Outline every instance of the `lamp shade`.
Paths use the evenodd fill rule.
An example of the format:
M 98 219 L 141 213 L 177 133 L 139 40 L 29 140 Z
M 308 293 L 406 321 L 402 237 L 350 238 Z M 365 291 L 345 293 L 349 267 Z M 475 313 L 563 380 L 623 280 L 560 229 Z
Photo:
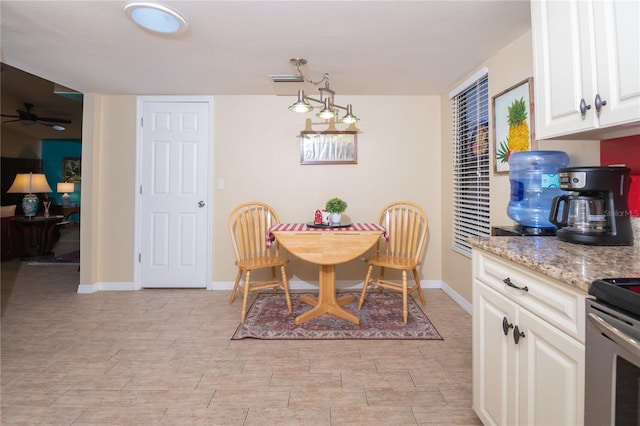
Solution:
M 33 173 L 18 173 L 11 187 L 6 191 L 9 193 L 23 193 L 27 194 L 38 193 L 44 193 L 53 192 L 46 179 L 45 174 Z
M 22 201 L 22 208 L 25 216 L 30 218 L 36 215 L 39 204 L 39 198 L 33 193 L 45 193 L 52 192 L 52 190 L 48 183 L 44 174 L 38 173 L 18 173 L 11 187 L 6 191 L 9 193 L 22 193 L 26 194 Z
M 60 193 L 65 193 L 74 192 L 75 190 L 75 186 L 73 182 L 60 182 L 62 183 L 57 183 L 57 192 Z

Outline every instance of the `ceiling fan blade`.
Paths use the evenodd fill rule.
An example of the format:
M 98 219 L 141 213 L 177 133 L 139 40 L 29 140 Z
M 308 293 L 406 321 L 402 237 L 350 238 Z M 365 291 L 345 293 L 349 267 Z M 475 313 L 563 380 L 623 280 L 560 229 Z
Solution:
M 0 116 L 5 117 L 15 118 L 19 118 L 19 116 L 15 115 L 0 114 Z
M 8 123 L 21 121 L 18 117 L 17 119 L 5 121 L 2 122 L 2 124 Z
M 38 116 L 37 121 L 44 121 L 48 122 L 66 124 L 70 124 L 71 122 L 71 120 L 62 118 L 44 117 L 39 117 Z
M 38 121 L 36 121 L 37 124 L 49 127 L 53 127 L 55 125 L 53 124 L 45 123 Z

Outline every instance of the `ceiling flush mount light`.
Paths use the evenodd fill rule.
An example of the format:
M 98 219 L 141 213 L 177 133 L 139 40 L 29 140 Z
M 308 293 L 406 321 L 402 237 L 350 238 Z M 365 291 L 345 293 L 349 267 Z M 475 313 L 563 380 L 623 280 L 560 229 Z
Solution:
M 167 7 L 152 3 L 137 2 L 125 5 L 123 10 L 128 17 L 135 23 L 145 29 L 155 32 L 167 34 L 172 34 L 179 33 L 185 30 L 187 26 L 186 20 L 177 12 Z
M 346 111 L 346 115 L 337 121 L 349 124 L 359 121 L 359 118 L 353 115 L 351 103 L 345 107 L 334 103 L 335 91 L 330 89 L 330 81 L 329 74 L 325 73 L 322 79 L 318 81 L 314 81 L 306 78 L 299 67 L 306 64 L 308 60 L 301 58 L 292 58 L 289 62 L 296 66 L 299 76 L 284 76 L 288 79 L 277 80 L 272 76 L 275 81 L 287 81 L 308 82 L 315 86 L 319 86 L 324 83 L 324 87 L 318 87 L 320 94 L 320 98 L 315 98 L 305 95 L 304 90 L 299 90 L 298 93 L 297 101 L 289 107 L 289 110 L 296 112 L 310 112 L 313 108 L 309 102 L 314 102 L 322 105 L 322 109 L 315 115 L 321 118 L 329 119 L 334 118 L 338 115 L 338 109 Z

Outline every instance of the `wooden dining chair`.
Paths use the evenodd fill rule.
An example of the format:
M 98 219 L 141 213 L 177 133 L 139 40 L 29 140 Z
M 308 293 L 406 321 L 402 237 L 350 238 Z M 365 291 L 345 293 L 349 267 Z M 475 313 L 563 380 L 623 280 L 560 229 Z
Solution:
M 417 269 L 420 265 L 428 231 L 428 218 L 424 210 L 416 204 L 408 201 L 397 201 L 389 204 L 382 209 L 378 217 L 378 223 L 387 229 L 388 240 L 381 239 L 376 246 L 376 256 L 364 259 L 369 265 L 359 302 L 358 310 L 362 308 L 365 300 L 367 289 L 370 285 L 377 286 L 381 294 L 384 288 L 401 292 L 403 299 L 403 318 L 405 325 L 408 320 L 408 295 L 414 292 L 418 293 L 421 303 L 425 305 L 425 299 L 421 287 Z M 385 279 L 385 269 L 392 269 L 401 271 L 401 281 Z M 415 283 L 409 286 L 407 277 L 408 272 L 412 272 Z M 372 278 L 374 267 L 379 267 L 379 274 L 377 278 Z
M 267 232 L 271 226 L 279 223 L 279 218 L 273 207 L 261 202 L 247 202 L 236 206 L 229 216 L 228 226 L 236 258 L 235 263 L 238 267 L 238 271 L 229 301 L 232 305 L 239 290 L 243 296 L 241 319 L 241 324 L 245 321 L 247 309 L 248 294 L 253 291 L 258 291 L 270 287 L 276 295 L 278 287 L 283 287 L 289 313 L 293 312 L 292 308 L 285 266 L 290 260 L 280 255 L 277 241 L 268 248 L 266 244 Z M 271 279 L 260 281 L 252 281 L 251 272 L 261 269 L 271 269 Z M 280 268 L 281 280 L 276 279 L 276 267 Z M 244 273 L 244 284 L 240 283 Z

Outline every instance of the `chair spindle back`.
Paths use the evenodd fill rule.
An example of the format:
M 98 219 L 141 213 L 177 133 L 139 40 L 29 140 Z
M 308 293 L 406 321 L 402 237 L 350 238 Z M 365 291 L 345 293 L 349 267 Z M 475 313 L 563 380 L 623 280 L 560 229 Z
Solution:
M 236 258 L 237 261 L 247 259 L 273 255 L 277 255 L 279 251 L 277 241 L 269 250 L 264 242 L 269 228 L 274 225 L 279 223 L 279 218 L 274 209 L 265 203 L 257 202 L 248 202 L 239 205 L 231 212 L 229 220 L 229 229 Z
M 387 230 L 389 239 L 384 246 L 384 254 L 388 256 L 409 258 L 419 262 L 425 244 L 428 228 L 428 219 L 424 210 L 416 204 L 406 201 L 392 202 L 383 208 L 378 218 L 378 223 L 384 226 Z

